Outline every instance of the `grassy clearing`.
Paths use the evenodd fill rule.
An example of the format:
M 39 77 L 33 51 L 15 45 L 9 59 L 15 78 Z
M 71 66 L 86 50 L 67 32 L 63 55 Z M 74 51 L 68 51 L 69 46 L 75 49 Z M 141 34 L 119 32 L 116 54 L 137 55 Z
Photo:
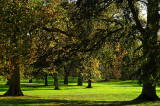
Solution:
M 49 79 L 49 86 L 44 86 L 44 82 L 45 81 L 41 80 L 36 83 L 36 81 L 32 81 L 35 83 L 28 83 L 28 79 L 23 79 L 21 82 L 21 87 L 23 92 L 25 96 L 21 97 L 0 97 L 0 105 L 9 104 L 12 106 L 19 104 L 20 105 L 160 105 L 160 101 L 155 102 L 139 103 L 132 102 L 131 100 L 135 99 L 141 92 L 142 87 L 136 83 L 133 84 L 132 81 L 119 81 L 113 82 L 115 81 L 105 82 L 97 82 L 92 84 L 94 88 L 86 88 L 87 84 L 86 82 L 83 86 L 76 86 L 77 84 L 75 79 L 70 79 L 70 82 L 68 86 L 63 85 L 63 81 L 61 79 L 60 84 L 60 89 L 62 90 L 54 90 L 53 81 L 50 77 Z M 5 85 L 6 81 L 1 81 L 0 84 L 0 95 L 2 95 L 7 91 L 8 87 L 8 86 Z M 160 87 L 157 87 L 157 94 L 160 95 Z

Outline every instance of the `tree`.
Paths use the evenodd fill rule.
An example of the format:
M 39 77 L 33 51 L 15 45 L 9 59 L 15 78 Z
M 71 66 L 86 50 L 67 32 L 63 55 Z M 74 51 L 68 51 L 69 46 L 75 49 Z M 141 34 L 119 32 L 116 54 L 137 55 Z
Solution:
M 157 0 L 148 0 L 148 3 L 146 4 L 147 8 L 147 23 L 145 29 L 141 23 L 140 19 L 138 17 L 138 13 L 136 12 L 136 8 L 135 3 L 138 1 L 134 1 L 128 0 L 128 4 L 133 16 L 134 21 L 136 22 L 136 27 L 139 31 L 141 34 L 141 39 L 143 47 L 143 55 L 142 66 L 142 70 L 143 76 L 142 74 L 143 83 L 143 87 L 142 92 L 138 98 L 135 100 L 159 100 L 159 98 L 156 93 L 156 82 L 158 81 L 159 75 L 159 66 L 158 68 L 159 62 L 158 57 L 160 52 L 159 51 L 158 36 L 157 38 L 159 27 L 159 20 L 158 7 L 159 1 Z
M 27 58 L 30 51 L 29 52 L 30 44 L 30 37 L 28 36 L 27 35 L 28 32 L 37 32 L 34 30 L 39 30 L 38 28 L 46 22 L 45 19 L 45 14 L 43 14 L 42 8 L 42 4 L 39 3 L 31 4 L 26 1 L 18 0 L 13 0 L 15 1 L 10 0 L 4 1 L 6 0 L 2 0 L 1 8 L 2 6 L 1 12 L 1 16 L 2 18 L 0 19 L 2 28 L 1 29 L 0 28 L 1 32 L 0 34 L 2 39 L 0 40 L 2 41 L 1 46 L 3 48 L 4 52 L 2 52 L 2 53 L 3 57 L 7 57 L 8 58 L 7 63 L 5 63 L 3 64 L 10 68 L 9 69 L 11 75 L 10 80 L 9 88 L 8 91 L 3 95 L 10 96 L 22 96 L 23 94 L 20 87 L 20 74 L 21 66 L 24 66 L 29 62 Z M 5 51 L 6 53 L 7 54 L 3 54 Z M 2 59 L 6 60 L 5 59 L 5 58 Z
M 141 61 L 141 67 L 139 68 L 139 72 L 143 81 L 143 87 L 142 92 L 139 97 L 138 97 L 134 100 L 159 100 L 159 99 L 156 93 L 156 84 L 159 78 L 159 54 L 158 34 L 159 26 L 159 18 L 158 9 L 159 1 L 157 0 L 148 0 L 145 2 L 146 1 L 136 0 L 117 0 L 118 6 L 123 8 L 118 8 L 127 12 L 123 15 L 128 17 L 127 18 L 127 19 L 132 20 L 135 32 L 136 30 L 138 31 L 137 34 L 131 35 L 132 36 L 140 41 L 142 45 L 135 50 L 136 51 L 143 49 L 142 50 L 142 57 L 138 59 Z M 140 9 L 138 6 L 143 4 L 143 6 L 146 6 L 147 14 L 147 22 L 144 21 L 146 20 L 142 18 L 142 15 L 140 15 Z M 123 25 L 126 25 L 124 22 Z

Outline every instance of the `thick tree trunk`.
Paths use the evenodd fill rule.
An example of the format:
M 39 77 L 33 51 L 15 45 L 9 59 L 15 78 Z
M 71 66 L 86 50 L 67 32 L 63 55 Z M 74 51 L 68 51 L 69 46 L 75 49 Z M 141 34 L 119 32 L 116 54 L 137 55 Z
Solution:
M 58 77 L 57 73 L 54 73 L 54 86 L 55 86 L 54 90 L 59 90 Z
M 81 73 L 81 70 L 78 74 L 78 84 L 76 85 L 81 86 L 83 85 L 83 77 Z
M 48 81 L 47 77 L 48 77 L 47 73 L 45 73 L 45 86 L 48 86 Z
M 143 86 L 142 93 L 138 96 L 140 97 L 138 97 L 134 100 L 143 101 L 148 101 L 159 100 L 159 98 L 156 93 L 156 86 L 154 86 L 151 84 L 143 84 Z
M 20 87 L 20 76 L 19 63 L 18 62 L 16 63 L 14 62 L 18 60 L 17 59 L 13 60 L 15 61 L 11 61 L 13 62 L 12 65 L 13 66 L 15 67 L 12 69 L 12 75 L 10 81 L 9 87 L 8 91 L 3 95 L 5 96 L 23 96 L 23 94 Z

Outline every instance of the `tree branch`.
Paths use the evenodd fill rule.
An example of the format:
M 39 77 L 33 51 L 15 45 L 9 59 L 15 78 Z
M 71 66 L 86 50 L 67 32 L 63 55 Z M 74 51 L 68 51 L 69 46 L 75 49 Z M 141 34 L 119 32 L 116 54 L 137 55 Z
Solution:
M 67 33 L 67 32 L 61 30 L 57 28 L 52 28 L 52 29 L 45 27 L 42 28 L 42 29 L 48 32 L 58 32 L 62 34 L 64 34 L 69 37 L 73 36 L 72 35 Z
M 135 20 L 136 24 L 136 25 L 138 29 L 141 33 L 145 32 L 145 28 L 144 30 L 143 28 L 140 21 L 138 17 L 138 13 L 136 12 L 135 7 L 133 3 L 133 0 L 128 0 L 128 2 L 129 8 L 130 8 L 133 15 L 133 19 Z
M 149 4 L 147 2 L 140 0 L 136 0 L 139 1 L 145 4 L 145 5 Z
M 111 36 L 112 34 L 117 32 L 123 29 L 124 28 L 119 28 L 121 29 L 118 29 L 109 33 L 108 35 L 102 38 L 101 37 L 101 41 L 100 39 L 95 45 L 94 44 L 91 48 L 83 50 L 82 49 L 79 51 L 84 52 L 88 52 L 94 50 L 94 48 L 105 41 L 107 37 Z M 104 33 L 106 30 L 102 33 L 104 34 Z

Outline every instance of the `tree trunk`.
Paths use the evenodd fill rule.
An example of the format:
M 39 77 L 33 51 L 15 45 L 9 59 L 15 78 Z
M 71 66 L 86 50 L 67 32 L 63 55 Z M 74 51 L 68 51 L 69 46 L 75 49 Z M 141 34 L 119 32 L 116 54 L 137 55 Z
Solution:
M 83 85 L 83 77 L 81 73 L 83 71 L 80 71 L 78 75 L 78 84 L 76 85 L 81 86 Z
M 54 86 L 55 86 L 54 90 L 59 90 L 58 80 L 58 76 L 57 73 L 54 73 Z
M 119 78 L 123 81 L 126 81 L 127 80 L 126 75 L 123 69 L 121 73 L 121 78 Z
M 88 80 L 88 84 L 87 88 L 92 88 L 91 83 L 91 79 Z
M 9 85 L 10 81 L 10 79 L 7 79 L 7 83 L 4 85 Z
M 105 73 L 105 81 L 109 81 L 109 67 L 108 70 L 106 64 L 104 64 L 104 68 L 105 72 L 104 75 Z
M 138 96 L 140 97 L 138 97 L 134 100 L 145 101 L 150 101 L 155 100 L 159 100 L 159 98 L 156 93 L 156 86 L 154 86 L 151 84 L 143 84 L 143 86 L 142 93 Z
M 16 59 L 15 57 L 11 63 L 13 64 L 11 65 L 15 67 L 12 69 L 12 74 L 11 72 L 12 75 L 10 81 L 9 87 L 8 91 L 3 95 L 6 96 L 23 96 L 23 94 L 20 87 L 20 76 L 19 63 L 14 61 L 18 61 L 17 57 Z
M 68 85 L 68 75 L 65 75 L 64 80 L 64 84 L 67 85 Z
M 89 75 L 88 84 L 87 88 L 92 88 L 91 83 L 91 71 L 89 71 Z
M 64 67 L 65 71 L 64 82 L 65 85 L 68 85 L 68 80 L 69 72 L 68 68 Z
M 105 81 L 109 81 L 108 75 L 105 76 Z
M 45 86 L 48 86 L 48 81 L 47 77 L 48 77 L 47 73 L 45 73 Z
M 81 77 L 78 77 L 78 84 L 76 85 L 81 86 L 83 85 L 83 76 L 79 76 Z
M 32 83 L 32 76 L 30 76 L 29 81 L 29 83 Z

